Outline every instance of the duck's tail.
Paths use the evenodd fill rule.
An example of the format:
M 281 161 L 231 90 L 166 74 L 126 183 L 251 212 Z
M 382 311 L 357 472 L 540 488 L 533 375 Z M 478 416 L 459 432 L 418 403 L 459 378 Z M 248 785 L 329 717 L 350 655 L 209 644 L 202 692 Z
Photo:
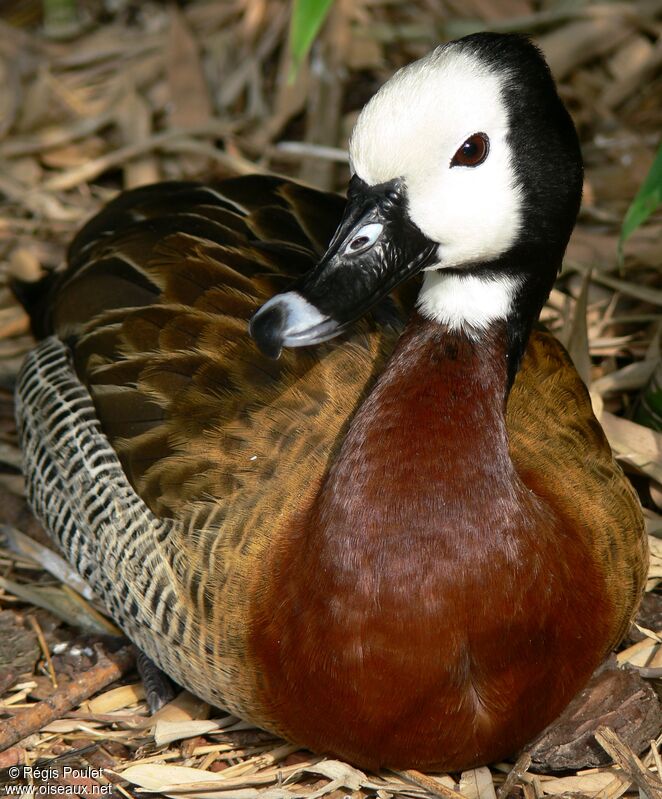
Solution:
M 28 281 L 17 278 L 12 278 L 9 284 L 12 291 L 17 300 L 25 309 L 29 316 L 32 333 L 38 339 L 42 339 L 53 333 L 52 309 L 52 299 L 59 277 L 60 273 L 52 271 L 35 281 Z

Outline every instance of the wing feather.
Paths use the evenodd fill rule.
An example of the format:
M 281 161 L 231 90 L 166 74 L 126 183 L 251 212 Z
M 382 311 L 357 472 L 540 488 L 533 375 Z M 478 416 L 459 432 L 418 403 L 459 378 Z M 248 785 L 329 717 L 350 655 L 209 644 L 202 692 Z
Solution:
M 539 495 L 548 498 L 552 506 L 569 520 L 569 526 L 580 529 L 592 537 L 591 545 L 597 553 L 596 562 L 601 564 L 612 587 L 608 594 L 616 601 L 614 631 L 609 650 L 622 639 L 631 621 L 631 609 L 636 607 L 645 581 L 648 561 L 646 532 L 636 493 L 616 462 L 603 430 L 594 415 L 588 392 L 562 345 L 549 333 L 534 331 L 509 398 L 507 409 L 507 420 L 512 458 L 525 484 Z
M 84 228 L 70 247 L 70 265 L 56 286 L 54 327 L 72 341 L 77 372 L 91 393 L 103 429 L 110 440 L 133 487 L 157 516 L 220 525 L 229 511 L 247 530 L 260 519 L 263 525 L 285 508 L 294 513 L 307 494 L 300 488 L 320 481 L 346 426 L 391 352 L 404 316 L 400 302 L 387 302 L 376 312 L 387 325 L 370 318 L 360 321 L 351 335 L 314 349 L 289 351 L 276 363 L 260 354 L 247 334 L 248 321 L 260 304 L 308 270 L 325 247 L 342 213 L 343 198 L 323 194 L 276 178 L 257 176 L 228 181 L 211 188 L 179 183 L 144 188 L 122 195 Z M 278 479 L 278 498 L 274 498 L 274 479 Z

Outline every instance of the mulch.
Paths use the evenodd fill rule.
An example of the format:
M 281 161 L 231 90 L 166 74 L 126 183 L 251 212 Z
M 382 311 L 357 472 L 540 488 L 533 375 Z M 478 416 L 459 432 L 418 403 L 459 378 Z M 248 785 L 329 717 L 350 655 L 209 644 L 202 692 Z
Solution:
M 70 792 L 131 797 L 145 791 L 169 796 L 238 797 L 396 796 L 488 799 L 576 793 L 612 799 L 630 793 L 662 798 L 662 715 L 658 698 L 662 675 L 662 435 L 642 412 L 656 382 L 661 386 L 662 216 L 658 210 L 618 251 L 622 219 L 653 163 L 662 127 L 662 1 L 562 3 L 557 0 L 337 0 L 309 58 L 292 81 L 288 43 L 289 3 L 284 0 L 194 0 L 178 4 L 124 0 L 65 1 L 3 0 L 0 19 L 0 525 L 0 719 L 0 784 L 57 785 Z M 641 616 L 618 654 L 557 724 L 516 761 L 451 775 L 389 771 L 369 775 L 347 764 L 302 751 L 185 693 L 150 718 L 130 651 L 73 572 L 47 546 L 42 532 L 26 511 L 13 415 L 13 384 L 22 359 L 33 343 L 27 318 L 7 287 L 11 277 L 33 279 L 62 265 L 67 244 L 80 225 L 120 190 L 164 179 L 215 178 L 258 171 L 282 173 L 322 189 L 342 191 L 348 179 L 347 139 L 360 108 L 393 71 L 444 41 L 480 29 L 529 32 L 544 51 L 580 133 L 587 168 L 583 204 L 561 275 L 543 312 L 543 320 L 565 343 L 590 388 L 594 406 L 616 455 L 640 494 L 650 535 L 651 569 Z

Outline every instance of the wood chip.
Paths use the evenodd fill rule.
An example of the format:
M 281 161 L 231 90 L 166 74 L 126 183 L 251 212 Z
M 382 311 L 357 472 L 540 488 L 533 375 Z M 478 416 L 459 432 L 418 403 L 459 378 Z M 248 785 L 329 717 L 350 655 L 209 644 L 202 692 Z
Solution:
M 135 657 L 133 649 L 128 647 L 111 654 L 97 647 L 98 661 L 97 665 L 80 675 L 76 681 L 61 688 L 48 699 L 38 703 L 10 719 L 0 722 L 0 750 L 10 746 L 55 720 L 107 685 L 125 674 L 134 665 Z
M 635 670 L 619 668 L 614 657 L 594 675 L 586 688 L 576 696 L 560 717 L 547 728 L 527 750 L 532 760 L 531 769 L 540 772 L 575 770 L 605 765 L 609 762 L 603 750 L 594 739 L 594 732 L 605 724 L 615 728 L 622 739 L 632 748 L 641 753 L 646 748 L 651 737 L 657 735 L 662 725 L 662 710 L 655 691 Z

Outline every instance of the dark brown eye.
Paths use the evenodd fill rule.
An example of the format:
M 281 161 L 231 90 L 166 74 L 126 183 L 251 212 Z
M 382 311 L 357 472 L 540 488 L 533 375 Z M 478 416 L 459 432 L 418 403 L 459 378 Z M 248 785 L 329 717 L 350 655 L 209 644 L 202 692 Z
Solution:
M 486 134 L 482 133 L 475 133 L 466 140 L 456 152 L 451 162 L 451 167 L 458 166 L 474 167 L 484 162 L 489 152 L 489 140 Z

